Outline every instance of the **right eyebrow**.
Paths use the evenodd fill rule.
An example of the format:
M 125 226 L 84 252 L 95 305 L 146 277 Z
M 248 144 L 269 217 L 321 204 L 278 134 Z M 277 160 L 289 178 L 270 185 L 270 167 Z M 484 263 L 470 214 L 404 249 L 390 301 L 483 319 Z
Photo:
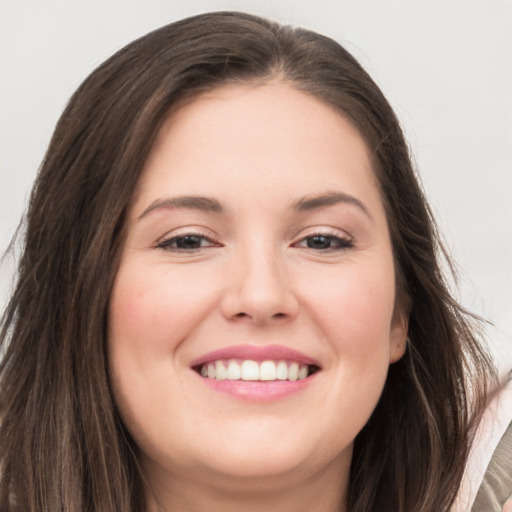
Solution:
M 142 213 L 138 218 L 139 221 L 141 219 L 151 212 L 158 209 L 165 209 L 180 208 L 200 210 L 200 211 L 218 213 L 223 213 L 223 209 L 220 203 L 216 199 L 200 196 L 179 196 L 175 197 L 158 199 L 151 203 Z
M 300 199 L 293 204 L 293 209 L 299 212 L 317 209 L 340 203 L 352 204 L 362 211 L 371 219 L 373 219 L 367 207 L 360 200 L 353 196 L 342 192 L 333 191 L 311 197 L 307 196 Z

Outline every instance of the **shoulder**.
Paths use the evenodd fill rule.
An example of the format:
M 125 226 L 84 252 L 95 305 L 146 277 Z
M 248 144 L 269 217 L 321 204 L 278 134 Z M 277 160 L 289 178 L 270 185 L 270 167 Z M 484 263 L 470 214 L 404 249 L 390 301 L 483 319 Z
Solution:
M 496 510 L 501 511 L 502 505 L 512 494 L 512 421 L 504 433 L 495 449 L 485 473 L 473 505 L 473 512 L 479 512 L 486 510 Z
M 509 380 L 506 386 L 492 399 L 483 416 L 475 436 L 457 500 L 451 512 L 487 511 L 501 510 L 501 505 L 512 492 L 512 380 Z

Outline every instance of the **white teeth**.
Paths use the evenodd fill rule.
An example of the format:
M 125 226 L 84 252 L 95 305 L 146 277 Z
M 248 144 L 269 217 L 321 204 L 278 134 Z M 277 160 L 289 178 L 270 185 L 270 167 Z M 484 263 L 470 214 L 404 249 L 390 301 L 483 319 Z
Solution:
M 290 381 L 294 381 L 298 380 L 299 376 L 299 367 L 298 363 L 291 363 L 291 364 L 288 369 L 288 378 Z
M 262 362 L 258 362 L 253 360 L 246 360 L 239 362 L 236 360 L 219 360 L 217 361 L 204 364 L 198 369 L 201 376 L 206 378 L 220 380 L 266 381 L 286 380 L 293 381 L 301 380 L 308 377 L 309 373 L 308 365 L 300 364 L 296 362 L 278 361 L 267 360 Z
M 215 365 L 210 363 L 207 368 L 208 378 L 215 378 L 216 376 L 216 370 Z
M 241 376 L 241 371 L 240 366 L 236 361 L 232 360 L 230 360 L 228 364 L 227 373 L 226 378 L 229 380 L 240 380 Z
M 257 362 L 250 360 L 244 360 L 241 366 L 241 379 L 246 381 L 259 380 L 259 366 Z
M 224 365 L 223 365 L 222 361 L 217 361 L 215 366 L 216 368 L 216 379 L 219 380 L 223 380 L 227 379 L 227 371 Z
M 277 374 L 276 376 L 278 380 L 287 380 L 288 378 L 288 367 L 285 361 L 280 361 L 277 366 Z
M 259 370 L 259 379 L 269 381 L 276 380 L 276 376 L 277 372 L 275 363 L 272 361 L 265 361 L 261 363 Z

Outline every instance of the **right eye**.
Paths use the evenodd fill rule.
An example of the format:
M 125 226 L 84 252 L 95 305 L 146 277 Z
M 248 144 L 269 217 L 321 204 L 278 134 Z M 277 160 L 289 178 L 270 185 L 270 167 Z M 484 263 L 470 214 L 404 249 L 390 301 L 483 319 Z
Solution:
M 181 235 L 173 236 L 169 238 L 165 239 L 158 243 L 157 247 L 160 248 L 172 251 L 187 252 L 193 252 L 203 248 L 214 247 L 219 247 L 219 244 L 210 238 L 203 235 L 191 233 Z

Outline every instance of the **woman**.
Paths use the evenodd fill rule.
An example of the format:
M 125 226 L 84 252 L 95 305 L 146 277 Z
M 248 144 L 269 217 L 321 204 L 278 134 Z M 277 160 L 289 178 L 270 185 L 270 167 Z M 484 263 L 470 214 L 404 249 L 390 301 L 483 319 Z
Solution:
M 4 318 L 2 337 L 0 456 L 1 460 L 0 509 L 5 510 L 145 510 L 238 510 L 447 511 L 456 497 L 473 432 L 484 404 L 492 364 L 478 343 L 472 320 L 448 294 L 438 263 L 440 247 L 431 215 L 415 178 L 402 132 L 390 107 L 372 80 L 343 48 L 323 36 L 238 13 L 216 13 L 183 20 L 140 38 L 103 64 L 80 86 L 60 119 L 31 198 L 17 286 Z

